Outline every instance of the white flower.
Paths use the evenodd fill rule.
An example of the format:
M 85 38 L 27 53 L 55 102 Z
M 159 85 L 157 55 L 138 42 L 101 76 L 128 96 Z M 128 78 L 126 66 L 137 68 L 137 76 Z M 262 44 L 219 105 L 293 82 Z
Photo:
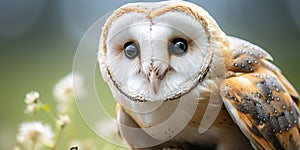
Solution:
M 105 138 L 113 138 L 117 137 L 117 125 L 115 121 L 116 120 L 110 119 L 106 119 L 108 120 L 102 120 L 97 123 L 96 124 L 96 131 Z
M 82 86 L 83 82 L 83 77 L 81 75 L 74 73 L 69 73 L 69 74 L 60 79 L 60 81 L 55 85 L 53 93 L 56 99 L 58 100 L 67 101 L 71 99 L 69 98 L 73 98 L 74 94 L 74 82 L 76 82 L 76 86 Z M 78 90 L 79 93 L 82 93 L 80 92 L 82 91 Z M 77 93 L 76 94 L 77 96 Z
M 53 94 L 55 98 L 59 103 L 58 106 L 58 110 L 61 112 L 65 112 L 70 103 L 70 101 L 72 101 L 74 97 L 74 95 L 79 96 L 81 96 L 83 93 L 83 87 L 82 89 L 83 83 L 83 78 L 81 75 L 74 73 L 69 73 L 69 74 L 62 78 L 61 79 L 55 86 L 53 92 Z M 74 89 L 76 89 L 76 93 L 75 94 Z
M 30 92 L 25 95 L 25 99 L 24 100 L 26 104 L 29 104 L 36 103 L 39 98 L 40 95 L 39 94 L 37 91 L 32 91 Z
M 68 115 L 63 115 L 59 116 L 59 118 L 56 122 L 59 127 L 64 128 L 65 126 L 71 122 L 71 121 Z
M 16 146 L 14 146 L 12 150 L 21 150 L 20 147 Z
M 27 104 L 25 111 L 25 113 L 30 114 L 35 114 L 37 112 L 37 108 L 38 104 L 34 103 L 30 104 Z
M 17 135 L 17 141 L 23 144 L 29 148 L 34 146 L 37 148 L 41 148 L 45 145 L 50 146 L 54 143 L 53 142 L 54 135 L 50 126 L 48 125 L 44 125 L 40 122 L 34 121 L 33 122 L 29 122 L 23 123 L 20 125 L 19 132 Z

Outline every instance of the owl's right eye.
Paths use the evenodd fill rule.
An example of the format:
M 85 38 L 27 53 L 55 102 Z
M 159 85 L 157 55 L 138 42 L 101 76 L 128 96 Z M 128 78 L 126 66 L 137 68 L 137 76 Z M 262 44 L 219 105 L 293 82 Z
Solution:
M 124 50 L 125 56 L 129 59 L 133 59 L 139 55 L 139 47 L 136 43 L 132 42 L 128 42 L 124 44 Z

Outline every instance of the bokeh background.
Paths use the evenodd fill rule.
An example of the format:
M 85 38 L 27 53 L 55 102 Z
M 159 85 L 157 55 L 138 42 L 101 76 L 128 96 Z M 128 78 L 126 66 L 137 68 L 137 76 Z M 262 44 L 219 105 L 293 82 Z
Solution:
M 52 89 L 56 82 L 63 76 L 72 71 L 73 60 L 76 50 L 81 38 L 87 29 L 96 21 L 101 17 L 117 8 L 123 4 L 135 1 L 131 0 L 110 1 L 98 0 L 74 0 L 70 1 L 66 0 L 2 0 L 0 3 L 0 107 L 0 149 L 11 149 L 16 143 L 16 134 L 18 130 L 19 124 L 28 118 L 24 113 L 24 94 L 33 89 L 40 92 L 43 101 L 52 105 L 56 103 L 53 99 Z M 224 1 L 214 0 L 191 1 L 203 7 L 213 16 L 225 33 L 245 39 L 259 45 L 268 51 L 274 57 L 274 63 L 280 67 L 285 75 L 299 92 L 300 88 L 300 11 L 300 1 L 294 0 L 264 0 L 266 1 L 256 0 L 248 1 L 228 0 Z M 87 127 L 77 114 L 77 122 L 81 132 L 79 136 L 96 137 Z M 109 105 L 112 107 L 107 110 L 114 110 L 113 105 Z

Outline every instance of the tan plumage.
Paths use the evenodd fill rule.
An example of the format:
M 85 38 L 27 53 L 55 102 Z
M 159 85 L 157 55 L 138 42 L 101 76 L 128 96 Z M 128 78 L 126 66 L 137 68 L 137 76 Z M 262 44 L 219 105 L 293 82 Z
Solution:
M 260 47 L 240 39 L 228 36 L 224 34 L 210 15 L 199 6 L 183 1 L 167 1 L 156 3 L 137 3 L 125 5 L 118 9 L 107 21 L 102 31 L 98 58 L 103 78 L 105 79 L 118 103 L 116 113 L 120 135 L 134 149 L 159 149 L 166 148 L 199 149 L 203 148 L 216 149 L 300 149 L 300 116 L 299 109 L 300 105 L 298 93 L 285 78 L 277 67 L 271 63 L 272 57 Z M 177 51 L 168 43 L 179 44 Z
M 226 61 L 228 75 L 225 81 L 221 85 L 222 89 L 220 94 L 223 94 L 225 106 L 230 110 L 229 112 L 247 137 L 260 149 L 300 149 L 299 122 L 299 97 L 297 93 L 287 80 L 282 75 L 279 69 L 268 61 L 265 59 L 273 59 L 261 49 L 247 42 L 234 38 L 230 38 L 230 42 L 232 43 L 232 49 L 227 56 Z

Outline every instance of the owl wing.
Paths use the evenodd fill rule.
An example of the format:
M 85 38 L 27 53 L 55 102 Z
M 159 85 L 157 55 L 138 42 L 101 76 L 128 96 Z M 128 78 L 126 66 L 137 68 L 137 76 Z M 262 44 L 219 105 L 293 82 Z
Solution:
M 277 67 L 268 61 L 273 59 L 270 55 L 258 46 L 237 38 L 229 37 L 229 39 L 231 46 L 231 50 L 224 52 L 224 56 L 226 65 L 226 79 L 221 84 L 220 94 L 227 109 L 232 118 L 252 144 L 257 149 L 300 149 L 300 138 L 299 131 L 300 129 L 299 96 L 297 92 L 281 73 Z

